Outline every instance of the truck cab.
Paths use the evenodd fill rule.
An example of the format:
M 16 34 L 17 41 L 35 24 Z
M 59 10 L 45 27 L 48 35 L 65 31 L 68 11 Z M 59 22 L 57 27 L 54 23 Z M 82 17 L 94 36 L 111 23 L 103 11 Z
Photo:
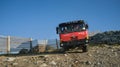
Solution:
M 88 24 L 85 23 L 84 20 L 77 20 L 79 21 L 74 21 L 61 23 L 57 26 L 59 27 L 56 27 L 56 33 L 59 34 L 60 42 L 60 47 L 61 47 L 66 51 L 72 48 L 81 47 L 83 51 L 83 52 L 87 52 L 88 51 L 87 47 L 88 43 L 88 37 L 89 39 L 88 34 Z

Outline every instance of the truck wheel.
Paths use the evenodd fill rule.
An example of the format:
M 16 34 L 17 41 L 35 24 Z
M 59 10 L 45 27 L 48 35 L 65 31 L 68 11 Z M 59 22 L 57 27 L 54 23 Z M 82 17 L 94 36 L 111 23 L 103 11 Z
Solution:
M 88 51 L 88 47 L 89 46 L 86 45 L 82 46 L 82 50 L 83 52 L 87 52 Z
M 68 46 L 64 45 L 63 48 L 63 50 L 64 52 L 69 50 Z

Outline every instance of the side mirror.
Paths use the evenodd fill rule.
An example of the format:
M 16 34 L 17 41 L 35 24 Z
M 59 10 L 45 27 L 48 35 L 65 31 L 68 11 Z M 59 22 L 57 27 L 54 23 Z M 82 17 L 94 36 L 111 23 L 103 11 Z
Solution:
M 88 24 L 85 24 L 85 28 L 88 29 Z
M 56 29 L 56 34 L 60 33 L 58 32 L 59 28 L 57 26 Z

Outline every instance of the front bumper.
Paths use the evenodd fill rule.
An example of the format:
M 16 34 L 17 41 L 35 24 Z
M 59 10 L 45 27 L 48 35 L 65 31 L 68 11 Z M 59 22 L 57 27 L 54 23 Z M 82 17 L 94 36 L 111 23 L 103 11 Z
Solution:
M 83 39 L 79 40 L 75 40 L 67 41 L 63 41 L 60 43 L 60 47 L 63 47 L 64 45 L 69 46 L 78 46 L 86 44 L 88 44 L 89 40 L 87 39 Z

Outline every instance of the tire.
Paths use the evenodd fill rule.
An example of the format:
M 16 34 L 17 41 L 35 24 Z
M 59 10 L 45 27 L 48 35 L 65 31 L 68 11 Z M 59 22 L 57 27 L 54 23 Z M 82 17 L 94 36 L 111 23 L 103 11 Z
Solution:
M 65 45 L 63 45 L 63 50 L 64 52 L 69 50 L 69 47 Z
M 85 45 L 83 46 L 82 47 L 82 51 L 84 52 L 88 52 L 88 47 L 89 46 Z

